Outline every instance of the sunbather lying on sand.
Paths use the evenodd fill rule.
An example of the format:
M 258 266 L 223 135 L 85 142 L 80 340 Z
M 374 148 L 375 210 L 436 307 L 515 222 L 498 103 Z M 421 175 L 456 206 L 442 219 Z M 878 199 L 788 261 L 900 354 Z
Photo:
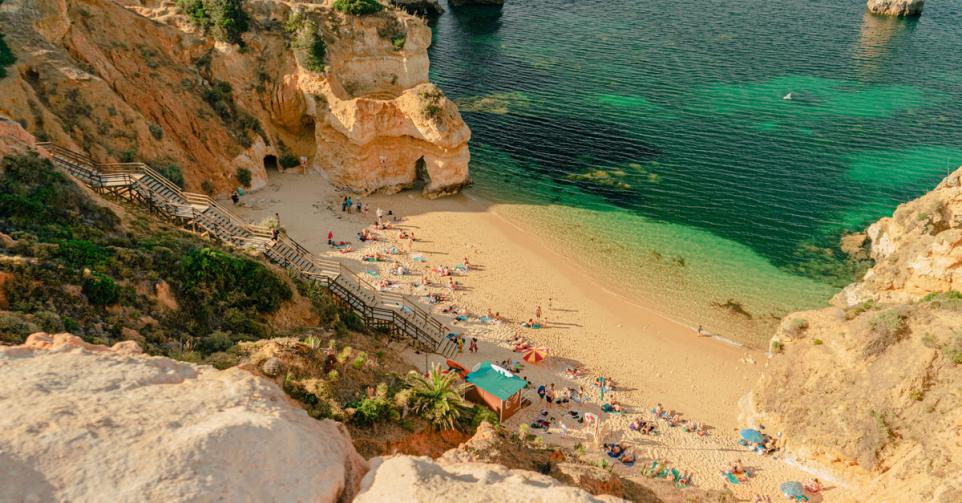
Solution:
M 541 324 L 536 322 L 532 319 L 530 319 L 526 322 L 521 324 L 523 325 L 520 326 L 527 328 L 538 329 L 543 328 Z

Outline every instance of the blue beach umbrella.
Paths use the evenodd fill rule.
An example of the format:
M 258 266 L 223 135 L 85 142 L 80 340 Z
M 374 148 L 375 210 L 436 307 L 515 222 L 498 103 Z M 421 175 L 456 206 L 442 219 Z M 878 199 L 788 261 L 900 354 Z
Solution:
M 800 482 L 794 481 L 789 481 L 780 485 L 781 492 L 787 497 L 793 498 L 796 501 L 808 501 L 809 498 L 805 495 L 803 486 Z
M 757 430 L 753 429 L 742 429 L 740 433 L 741 438 L 751 443 L 764 443 L 764 437 L 762 433 Z

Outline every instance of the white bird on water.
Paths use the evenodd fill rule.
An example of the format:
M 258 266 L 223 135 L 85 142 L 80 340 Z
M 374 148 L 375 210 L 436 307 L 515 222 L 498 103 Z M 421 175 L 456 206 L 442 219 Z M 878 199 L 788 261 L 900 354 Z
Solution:
M 792 98 L 792 92 L 790 92 L 784 96 L 783 99 L 784 100 L 791 100 Z

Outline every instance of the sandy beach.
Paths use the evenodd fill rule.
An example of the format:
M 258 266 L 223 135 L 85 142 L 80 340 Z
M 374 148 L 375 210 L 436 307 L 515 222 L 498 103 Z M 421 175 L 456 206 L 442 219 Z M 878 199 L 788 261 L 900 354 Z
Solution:
M 341 212 L 342 193 L 333 189 L 320 174 L 272 174 L 267 187 L 243 198 L 237 214 L 254 223 L 278 213 L 284 230 L 313 252 L 343 259 L 355 271 L 375 281 L 390 279 L 397 292 L 419 294 L 438 291 L 451 298 L 435 307 L 455 305 L 469 312 L 468 321 L 458 323 L 467 336 L 479 339 L 479 352 L 459 355 L 458 360 L 468 368 L 483 360 L 520 359 L 520 354 L 512 352 L 509 341 L 520 334 L 534 346 L 547 347 L 550 355 L 545 363 L 528 365 L 519 373 L 534 383 L 586 389 L 592 403 L 568 404 L 580 412 L 599 412 L 605 441 L 625 441 L 635 449 L 641 461 L 630 469 L 618 464 L 616 471 L 637 476 L 641 462 L 655 458 L 694 475 L 694 485 L 709 488 L 729 488 L 741 499 L 764 493 L 778 498 L 778 483 L 790 480 L 805 481 L 814 475 L 785 461 L 780 454 L 760 457 L 737 444 L 738 429 L 750 426 L 739 422 L 739 401 L 751 390 L 767 360 L 765 353 L 699 334 L 697 329 L 676 320 L 639 298 L 628 296 L 598 279 L 599 275 L 557 253 L 554 245 L 526 229 L 519 207 L 491 204 L 469 193 L 439 200 L 427 200 L 412 192 L 360 198 L 371 208 L 366 216 Z M 647 436 L 626 429 L 632 419 L 656 420 L 648 410 L 658 404 L 710 427 L 704 438 L 658 421 L 658 436 Z M 547 415 L 556 419 L 548 433 L 538 430 L 549 443 L 590 443 L 591 434 L 556 405 Z M 379 240 L 361 244 L 355 234 L 374 223 L 377 207 L 403 217 L 393 230 L 375 231 Z M 598 394 L 592 383 L 597 375 L 607 376 L 617 384 L 604 401 L 618 400 L 628 409 L 619 415 L 601 414 Z M 532 388 L 527 394 L 533 403 L 504 425 L 514 431 L 547 408 Z M 436 277 L 431 268 L 461 264 L 468 259 L 470 272 L 453 278 L 464 286 L 450 293 L 446 278 Z M 736 486 L 722 479 L 720 472 L 739 459 L 756 474 L 747 482 Z M 829 479 L 823 501 L 848 501 L 844 487 Z M 353 252 L 341 253 L 327 245 L 327 232 L 332 231 L 337 241 L 352 241 Z M 540 305 L 543 329 L 525 329 L 519 324 L 534 317 Z M 589 372 L 580 379 L 565 379 L 564 369 L 585 366 Z M 410 274 L 394 277 L 387 268 L 395 261 L 411 270 Z M 373 263 L 361 261 L 363 254 L 381 251 L 388 261 Z M 406 253 L 408 244 L 397 239 L 401 229 L 415 235 L 412 252 Z M 505 319 L 499 323 L 483 323 L 478 319 L 490 310 Z M 415 286 L 426 273 L 434 286 Z M 424 367 L 424 356 L 412 355 L 412 364 Z M 565 422 L 569 438 L 560 439 L 560 422 Z M 411 259 L 420 253 L 425 262 Z M 392 246 L 401 253 L 390 256 Z M 815 475 L 826 481 L 824 472 Z

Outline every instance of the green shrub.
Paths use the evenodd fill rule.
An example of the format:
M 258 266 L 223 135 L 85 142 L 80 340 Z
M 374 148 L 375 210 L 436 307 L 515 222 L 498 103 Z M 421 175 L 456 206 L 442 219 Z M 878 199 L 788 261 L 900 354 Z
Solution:
M 132 149 L 127 149 L 119 153 L 118 159 L 122 162 L 128 163 L 137 161 L 138 154 L 136 149 L 130 148 Z
M 6 67 L 16 62 L 16 58 L 4 40 L 2 32 L 0 35 L 0 79 L 7 75 Z
M 280 156 L 278 161 L 282 168 L 289 169 L 300 165 L 300 161 L 297 156 L 290 153 L 284 153 Z
M 91 304 L 104 306 L 116 304 L 120 296 L 120 289 L 112 278 L 95 272 L 84 278 L 82 285 L 82 292 Z
M 406 35 L 400 35 L 391 38 L 391 42 L 393 47 L 396 51 L 401 51 L 404 47 L 406 40 Z
M 212 195 L 214 192 L 214 187 L 213 183 L 209 180 L 204 180 L 201 184 L 201 189 L 205 194 Z
M 360 352 L 352 364 L 354 368 L 358 370 L 362 369 L 366 362 L 366 356 L 367 356 L 365 352 Z
M 180 167 L 178 164 L 171 162 L 167 162 L 152 166 L 157 172 L 182 189 L 184 188 L 184 178 Z
M 314 72 L 321 73 L 325 70 L 326 45 L 318 32 L 318 25 L 301 13 L 292 13 L 284 29 L 292 36 L 291 46 L 299 63 L 304 67 Z
M 57 239 L 81 239 L 102 235 L 117 228 L 120 219 L 110 210 L 94 203 L 67 177 L 54 169 L 50 162 L 34 154 L 3 157 L 0 172 L 0 231 L 8 233 L 15 231 L 32 233 L 42 240 Z
M 880 354 L 888 348 L 902 339 L 907 331 L 907 314 L 901 309 L 897 308 L 893 308 L 878 313 L 869 320 L 868 326 L 873 336 L 864 348 L 864 355 L 868 356 Z
M 252 175 L 250 170 L 246 168 L 239 168 L 236 173 L 236 177 L 238 181 L 242 186 L 247 187 L 251 187 L 251 177 Z
M 816 338 L 813 340 L 813 344 L 816 345 L 823 345 L 824 343 L 822 339 Z
M 847 308 L 845 312 L 846 318 L 850 320 L 856 318 L 862 314 L 870 310 L 876 309 L 878 304 L 873 300 L 869 300 L 851 307 Z
M 353 15 L 358 16 L 373 14 L 382 10 L 384 6 L 376 0 L 335 0 L 334 5 L 333 5 L 336 10 Z
M 355 412 L 351 419 L 353 423 L 363 426 L 369 426 L 377 423 L 391 420 L 394 421 L 401 419 L 399 412 L 387 398 L 381 397 L 367 398 L 358 401 L 349 403 L 347 407 L 355 409 Z
M 148 126 L 149 131 L 153 137 L 157 140 L 162 140 L 164 133 L 163 128 L 157 124 L 151 122 Z
M 59 243 L 56 257 L 62 260 L 64 264 L 73 269 L 81 269 L 85 267 L 94 267 L 105 263 L 111 254 L 107 249 L 88 240 L 67 240 Z
M 30 334 L 41 331 L 41 327 L 34 323 L 26 319 L 20 313 L 0 311 L 0 342 L 8 344 L 18 344 L 23 342 Z
M 789 334 L 793 336 L 797 336 L 801 334 L 809 328 L 809 323 L 807 320 L 800 318 L 794 318 L 788 325 L 786 330 Z
M 488 408 L 483 406 L 474 406 L 472 413 L 471 424 L 473 428 L 479 427 L 482 422 L 487 422 L 496 427 L 500 424 L 498 416 L 495 412 Z
M 249 29 L 249 17 L 243 9 L 242 0 L 177 0 L 177 5 L 187 16 L 192 23 L 206 32 L 210 32 L 215 39 L 232 43 L 240 43 L 242 34 Z

